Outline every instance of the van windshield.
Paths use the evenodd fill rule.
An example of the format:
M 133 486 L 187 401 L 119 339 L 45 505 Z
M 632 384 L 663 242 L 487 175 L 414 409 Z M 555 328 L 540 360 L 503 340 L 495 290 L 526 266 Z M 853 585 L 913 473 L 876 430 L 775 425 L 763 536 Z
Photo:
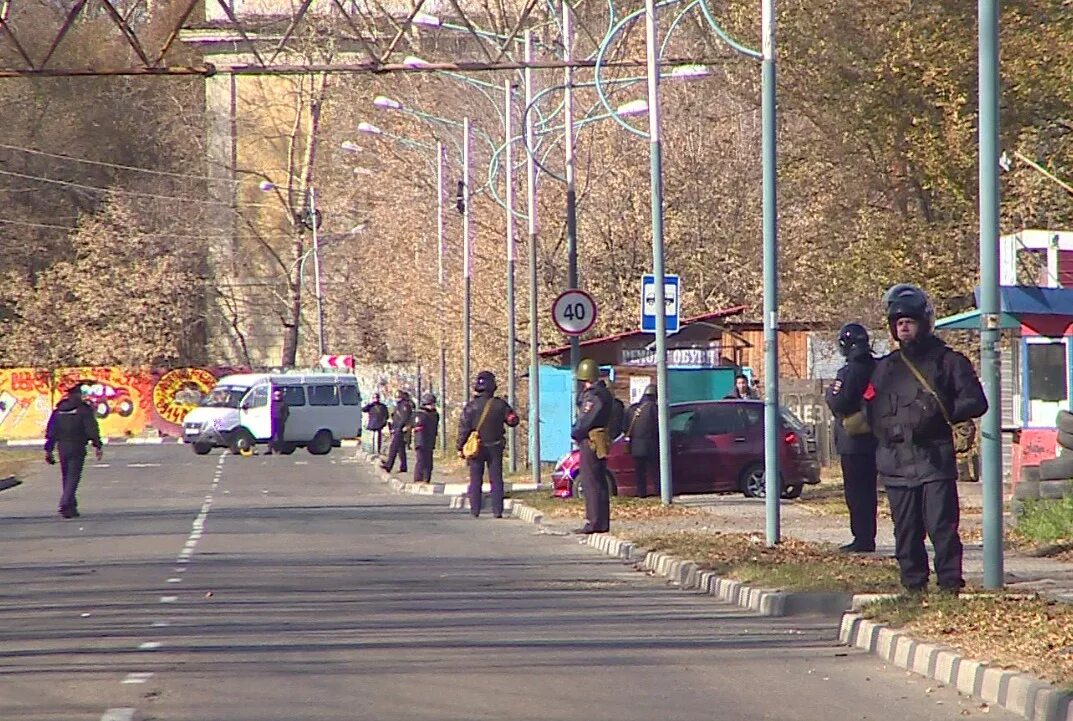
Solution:
M 229 408 L 239 408 L 241 400 L 248 390 L 246 387 L 230 386 L 216 386 L 201 402 L 201 407 Z

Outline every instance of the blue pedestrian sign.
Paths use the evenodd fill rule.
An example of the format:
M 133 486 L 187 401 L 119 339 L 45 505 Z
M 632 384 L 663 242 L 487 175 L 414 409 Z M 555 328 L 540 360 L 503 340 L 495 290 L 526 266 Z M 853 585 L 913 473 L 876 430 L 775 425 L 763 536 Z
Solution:
M 656 286 L 654 274 L 647 274 L 642 276 L 641 332 L 656 333 Z M 665 283 L 665 307 L 666 329 L 669 334 L 679 332 L 679 302 L 680 278 L 676 275 L 664 275 Z

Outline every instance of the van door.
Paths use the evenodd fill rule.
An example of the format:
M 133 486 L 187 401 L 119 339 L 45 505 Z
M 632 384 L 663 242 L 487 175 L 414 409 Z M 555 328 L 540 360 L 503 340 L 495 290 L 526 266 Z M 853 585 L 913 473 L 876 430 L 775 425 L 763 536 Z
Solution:
M 244 397 L 241 409 L 241 425 L 247 429 L 259 441 L 268 441 L 271 437 L 271 410 L 269 401 L 270 387 L 268 382 L 254 386 Z

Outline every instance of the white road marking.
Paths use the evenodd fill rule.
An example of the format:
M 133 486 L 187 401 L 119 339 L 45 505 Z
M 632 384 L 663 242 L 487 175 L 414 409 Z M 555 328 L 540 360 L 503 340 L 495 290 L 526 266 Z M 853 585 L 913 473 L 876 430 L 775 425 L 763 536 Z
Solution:
M 194 532 L 190 534 L 189 539 L 191 540 L 195 540 L 195 541 L 201 538 L 203 534 L 202 531 L 194 531 Z
M 178 598 L 177 596 L 163 596 L 159 599 L 161 603 L 173 603 L 177 602 Z
M 89 467 L 94 468 L 109 468 L 111 464 L 104 463 L 100 463 L 102 464 L 93 464 Z
M 157 628 L 170 626 L 170 621 L 156 621 L 151 624 L 151 627 L 155 627 Z
M 139 645 L 138 648 L 140 650 L 155 650 L 161 648 L 161 642 L 149 641 L 151 642 L 145 642 Z
M 178 583 L 182 582 L 182 579 L 177 577 L 170 577 L 172 578 L 168 578 L 166 582 L 170 584 L 174 583 Z
M 189 540 L 184 543 L 185 548 L 192 548 L 196 546 L 198 541 L 194 540 Z
M 133 468 L 152 468 L 159 467 L 162 465 L 158 463 L 128 463 L 126 467 Z
M 88 612 L 83 612 L 85 613 L 80 614 L 80 617 L 85 618 L 89 617 L 92 615 Z
M 105 711 L 100 721 L 135 721 L 135 716 L 137 709 L 131 708 L 113 708 Z
M 186 569 L 182 566 L 178 566 L 172 570 L 176 573 L 183 573 Z
M 176 563 L 183 564 L 188 563 L 189 559 L 187 558 L 181 557 L 176 559 Z
M 294 464 L 297 465 L 308 465 L 308 461 L 294 461 Z
M 142 684 L 146 682 L 155 675 L 151 672 L 133 672 L 127 674 L 121 682 L 123 684 Z

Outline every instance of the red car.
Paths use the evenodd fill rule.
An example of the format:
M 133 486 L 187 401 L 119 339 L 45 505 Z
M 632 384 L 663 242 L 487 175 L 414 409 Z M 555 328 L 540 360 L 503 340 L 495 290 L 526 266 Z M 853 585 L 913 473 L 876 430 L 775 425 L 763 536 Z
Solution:
M 672 479 L 674 494 L 740 492 L 750 497 L 764 497 L 764 405 L 762 401 L 742 400 L 724 400 L 671 404 L 670 409 Z M 787 408 L 782 410 L 780 458 L 783 498 L 799 497 L 804 485 L 820 483 L 819 464 L 815 442 L 808 430 Z M 630 496 L 636 495 L 633 460 L 628 454 L 624 438 L 620 437 L 612 445 L 607 464 L 613 493 Z M 555 496 L 569 497 L 578 492 L 576 481 L 579 463 L 578 452 L 573 450 L 559 461 L 552 475 Z

